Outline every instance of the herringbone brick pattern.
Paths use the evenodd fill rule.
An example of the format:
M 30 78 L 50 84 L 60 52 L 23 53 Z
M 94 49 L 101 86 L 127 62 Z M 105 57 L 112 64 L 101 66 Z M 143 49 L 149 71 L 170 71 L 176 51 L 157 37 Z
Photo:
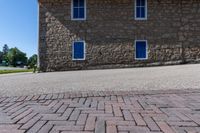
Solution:
M 69 93 L 53 94 L 30 96 L 0 98 L 0 132 L 7 133 L 21 133 L 25 132 L 30 133 L 61 133 L 105 133 L 103 132 L 112 133 L 163 133 L 196 133 L 200 132 L 200 93 L 198 90 L 192 91 L 166 91 L 161 93 L 153 92 L 144 93 L 140 92 L 101 92 Z

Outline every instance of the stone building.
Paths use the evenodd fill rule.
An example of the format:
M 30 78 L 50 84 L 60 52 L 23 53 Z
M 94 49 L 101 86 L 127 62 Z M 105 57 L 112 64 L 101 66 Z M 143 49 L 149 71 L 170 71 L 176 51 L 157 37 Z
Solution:
M 39 4 L 39 64 L 41 71 L 54 71 L 86 69 L 111 68 L 158 65 L 175 64 L 194 62 L 199 62 L 200 58 L 200 0 L 38 0 Z

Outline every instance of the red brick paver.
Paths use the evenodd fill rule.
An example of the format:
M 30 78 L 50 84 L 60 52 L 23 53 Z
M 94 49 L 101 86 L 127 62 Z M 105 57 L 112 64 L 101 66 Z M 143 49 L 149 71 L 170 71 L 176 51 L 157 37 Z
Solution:
M 33 133 L 37 132 L 42 133 L 52 133 L 57 132 L 70 133 L 117 133 L 115 132 L 124 133 L 196 133 L 200 132 L 200 90 L 182 90 L 180 91 L 161 91 L 127 92 L 79 92 L 73 93 L 73 92 L 58 94 L 49 94 L 33 96 L 9 97 L 0 98 L 0 132 L 7 133 L 13 132 L 18 133 L 28 132 Z

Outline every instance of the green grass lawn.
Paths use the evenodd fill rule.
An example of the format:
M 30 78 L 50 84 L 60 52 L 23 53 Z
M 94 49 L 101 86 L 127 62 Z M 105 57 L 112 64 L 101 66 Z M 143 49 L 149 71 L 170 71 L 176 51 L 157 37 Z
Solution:
M 0 74 L 4 74 L 15 73 L 28 72 L 33 72 L 33 69 L 24 69 L 20 70 L 0 70 Z

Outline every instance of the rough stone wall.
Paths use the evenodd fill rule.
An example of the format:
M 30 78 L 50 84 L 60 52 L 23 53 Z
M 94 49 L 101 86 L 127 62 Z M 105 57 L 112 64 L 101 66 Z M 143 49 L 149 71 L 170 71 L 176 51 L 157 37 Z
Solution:
M 168 64 L 196 61 L 200 58 L 200 0 L 148 0 L 148 19 L 145 21 L 138 21 L 134 19 L 134 0 L 87 0 L 87 17 L 86 21 L 71 21 L 71 0 L 39 0 L 40 12 L 39 10 L 40 19 L 39 24 L 40 28 L 39 33 L 39 57 L 40 69 L 43 71 L 56 71 L 76 69 L 107 68 L 141 66 Z M 72 61 L 72 40 L 86 40 L 86 60 L 82 61 Z M 148 40 L 148 59 L 143 61 L 136 61 L 134 55 L 134 44 L 135 40 L 144 40 Z

